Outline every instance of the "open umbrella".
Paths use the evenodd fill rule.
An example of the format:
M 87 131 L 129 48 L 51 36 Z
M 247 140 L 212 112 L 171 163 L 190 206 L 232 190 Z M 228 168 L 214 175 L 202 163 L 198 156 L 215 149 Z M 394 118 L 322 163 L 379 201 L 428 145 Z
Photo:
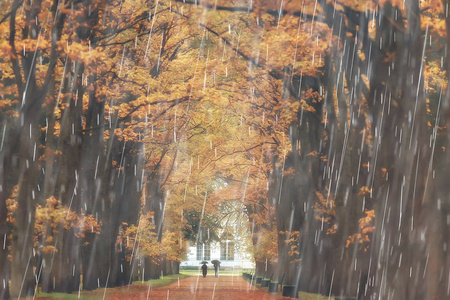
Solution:
M 212 260 L 211 263 L 215 266 L 216 265 L 220 265 L 221 262 L 218 260 Z
M 214 265 L 215 273 L 215 274 L 216 279 L 219 275 L 220 261 L 218 260 L 213 260 L 210 262 Z
M 207 264 L 209 262 L 205 261 L 201 261 L 203 262 L 200 262 L 200 264 Z

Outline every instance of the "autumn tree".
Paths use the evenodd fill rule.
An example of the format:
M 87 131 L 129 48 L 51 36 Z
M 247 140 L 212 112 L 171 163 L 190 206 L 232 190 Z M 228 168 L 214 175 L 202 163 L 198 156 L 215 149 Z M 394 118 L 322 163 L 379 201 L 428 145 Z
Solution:
M 71 291 L 131 283 L 140 273 L 142 281 L 175 271 L 184 254 L 187 240 L 199 240 L 202 225 L 218 232 L 226 217 L 235 216 L 248 221 L 258 273 L 271 272 L 278 281 L 285 273 L 285 282 L 307 291 L 328 294 L 354 294 L 368 299 L 393 294 L 401 298 L 434 298 L 445 293 L 444 284 L 434 274 L 447 274 L 438 262 L 446 260 L 447 233 L 437 234 L 446 224 L 445 187 L 446 170 L 438 165 L 446 160 L 447 37 L 447 1 L 399 1 L 255 1 L 248 3 L 173 1 L 27 1 L 13 0 L 0 3 L 0 49 L 6 54 L 0 58 L 0 134 L 0 244 L 0 282 L 0 297 L 9 298 L 9 278 L 13 296 L 33 295 L 37 277 L 45 290 Z M 87 241 L 79 237 L 83 223 L 58 220 L 43 222 L 42 211 L 50 215 L 64 212 L 76 219 L 82 216 L 99 228 Z M 14 223 L 7 223 L 7 199 L 14 199 Z M 420 235 L 430 218 L 434 220 L 431 240 Z M 427 279 L 419 284 L 408 278 L 423 272 Z M 8 261 L 8 245 L 13 259 Z

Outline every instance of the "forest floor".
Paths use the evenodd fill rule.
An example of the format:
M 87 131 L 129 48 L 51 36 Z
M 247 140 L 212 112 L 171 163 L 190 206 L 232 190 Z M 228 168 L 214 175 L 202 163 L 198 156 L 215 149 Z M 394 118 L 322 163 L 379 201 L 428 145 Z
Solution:
M 263 290 L 251 285 L 240 276 L 221 276 L 216 279 L 212 273 L 205 278 L 201 276 L 191 276 L 183 279 L 177 280 L 169 285 L 160 287 L 155 287 L 150 281 L 150 284 L 135 284 L 125 287 L 103 289 L 99 289 L 91 292 L 83 292 L 69 295 L 65 294 L 56 294 L 42 296 L 38 295 L 35 299 L 41 300 L 48 299 L 81 299 L 86 300 L 103 299 L 114 300 L 137 299 L 154 299 L 193 300 L 214 299 L 218 300 L 222 299 L 249 300 L 274 300 L 289 299 L 289 298 L 280 296 L 280 293 L 274 294 L 269 294 L 266 289 Z

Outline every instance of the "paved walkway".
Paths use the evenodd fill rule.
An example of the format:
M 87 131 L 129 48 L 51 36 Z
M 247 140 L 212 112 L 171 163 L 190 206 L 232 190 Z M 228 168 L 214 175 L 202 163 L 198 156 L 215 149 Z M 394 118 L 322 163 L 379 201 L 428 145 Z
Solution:
M 148 289 L 143 286 L 141 291 L 134 290 L 129 294 L 116 297 L 107 297 L 107 299 L 115 300 L 134 299 L 146 299 L 197 300 L 202 300 L 206 299 L 211 300 L 231 299 L 240 300 L 273 300 L 290 299 L 288 298 L 267 293 L 267 290 L 260 290 L 251 285 L 241 277 L 233 276 L 221 276 L 217 278 L 212 275 L 205 278 L 199 276 L 195 276 L 184 279 L 164 287 L 153 289 Z

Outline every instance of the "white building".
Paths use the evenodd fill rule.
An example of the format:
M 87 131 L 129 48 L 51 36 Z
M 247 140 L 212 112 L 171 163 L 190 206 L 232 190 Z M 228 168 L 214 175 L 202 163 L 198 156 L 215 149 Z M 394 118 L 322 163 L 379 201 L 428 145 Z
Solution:
M 206 261 L 210 264 L 212 260 L 219 260 L 221 269 L 235 268 L 250 269 L 254 268 L 254 262 L 251 253 L 237 240 L 230 234 L 222 234 L 220 242 L 213 241 L 208 243 L 200 242 L 189 245 L 187 249 L 188 251 L 186 260 L 180 263 L 180 268 L 190 268 L 199 267 L 202 261 Z

